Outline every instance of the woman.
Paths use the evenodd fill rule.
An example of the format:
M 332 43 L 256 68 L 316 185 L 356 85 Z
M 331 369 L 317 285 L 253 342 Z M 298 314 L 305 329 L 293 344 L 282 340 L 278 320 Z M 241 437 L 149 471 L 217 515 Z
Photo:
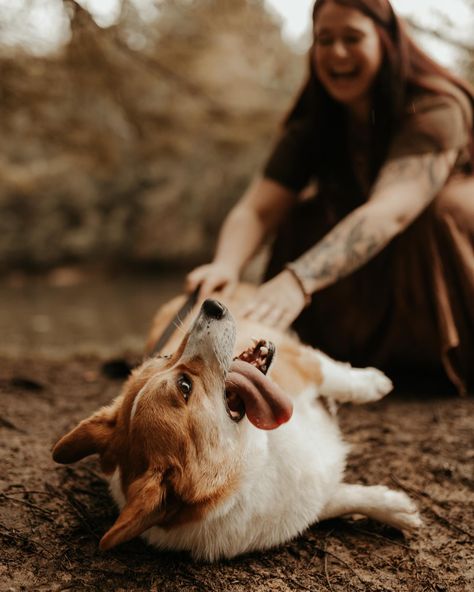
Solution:
M 265 281 L 244 311 L 248 317 L 283 328 L 293 325 L 303 340 L 340 359 L 387 368 L 400 367 L 437 368 L 440 364 L 461 393 L 474 386 L 474 249 L 473 94 L 468 84 L 455 78 L 429 58 L 411 41 L 387 0 L 318 0 L 313 8 L 314 42 L 310 54 L 310 75 L 286 121 L 282 134 L 263 172 L 229 214 L 222 227 L 214 261 L 191 272 L 186 280 L 188 291 L 200 286 L 201 297 L 217 289 L 232 291 L 242 269 L 268 235 L 278 231 Z

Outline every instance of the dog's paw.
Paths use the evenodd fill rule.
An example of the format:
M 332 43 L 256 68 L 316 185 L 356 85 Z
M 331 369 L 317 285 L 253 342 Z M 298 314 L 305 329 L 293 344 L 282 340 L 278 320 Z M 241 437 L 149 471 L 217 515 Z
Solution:
M 393 389 L 393 383 L 385 374 L 376 368 L 369 367 L 362 369 L 352 369 L 352 382 L 351 387 L 354 403 L 365 403 L 378 401 Z
M 380 521 L 401 530 L 413 530 L 421 527 L 422 521 L 415 503 L 411 500 L 409 496 L 403 492 L 390 489 L 384 486 L 379 486 L 380 494 L 380 501 L 383 499 L 381 506 L 376 512 L 376 518 Z

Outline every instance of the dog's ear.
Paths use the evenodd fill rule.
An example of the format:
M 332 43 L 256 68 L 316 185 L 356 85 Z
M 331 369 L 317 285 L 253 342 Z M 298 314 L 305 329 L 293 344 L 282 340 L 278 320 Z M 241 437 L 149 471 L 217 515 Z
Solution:
M 78 426 L 64 436 L 54 445 L 52 453 L 54 461 L 63 464 L 67 464 L 75 462 L 87 456 L 97 453 L 103 453 L 107 446 L 115 429 L 116 421 L 116 410 L 110 407 L 105 407 L 87 419 L 80 422 Z
M 127 501 L 115 523 L 100 541 L 100 549 L 105 550 L 110 549 L 139 535 L 158 522 L 163 513 L 162 506 L 165 495 L 165 487 L 163 483 L 163 473 L 149 472 L 144 476 L 140 478 L 130 485 L 127 495 Z

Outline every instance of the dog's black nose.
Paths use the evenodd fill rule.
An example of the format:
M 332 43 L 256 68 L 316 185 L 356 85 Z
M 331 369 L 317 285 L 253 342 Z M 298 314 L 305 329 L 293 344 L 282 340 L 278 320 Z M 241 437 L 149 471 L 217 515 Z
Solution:
M 226 307 L 216 300 L 210 299 L 206 299 L 203 304 L 202 307 L 207 316 L 211 317 L 217 320 L 221 319 L 224 315 L 226 311 Z

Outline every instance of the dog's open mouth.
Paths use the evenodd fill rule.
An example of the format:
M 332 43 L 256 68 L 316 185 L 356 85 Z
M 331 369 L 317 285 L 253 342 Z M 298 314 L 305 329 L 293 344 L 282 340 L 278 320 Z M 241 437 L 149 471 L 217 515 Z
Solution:
M 248 363 L 258 369 L 262 373 L 266 375 L 273 359 L 275 351 L 275 347 L 273 343 L 267 340 L 254 338 L 252 345 L 245 350 L 233 360 L 240 360 Z M 239 395 L 237 390 L 232 390 L 226 387 L 225 398 L 227 413 L 233 421 L 238 422 L 245 416 L 245 405 L 243 399 Z
M 227 412 L 233 421 L 238 422 L 246 415 L 251 422 L 256 426 L 263 429 L 272 429 L 285 422 L 291 417 L 292 409 L 291 403 L 278 386 L 265 376 L 272 362 L 275 352 L 275 345 L 267 340 L 259 339 L 254 339 L 252 345 L 241 353 L 232 363 L 226 381 L 225 400 Z
M 253 340 L 253 345 L 245 350 L 236 358 L 245 362 L 247 362 L 254 366 L 265 375 L 266 375 L 271 364 L 275 353 L 275 347 L 272 342 L 262 339 L 259 340 L 255 338 Z

